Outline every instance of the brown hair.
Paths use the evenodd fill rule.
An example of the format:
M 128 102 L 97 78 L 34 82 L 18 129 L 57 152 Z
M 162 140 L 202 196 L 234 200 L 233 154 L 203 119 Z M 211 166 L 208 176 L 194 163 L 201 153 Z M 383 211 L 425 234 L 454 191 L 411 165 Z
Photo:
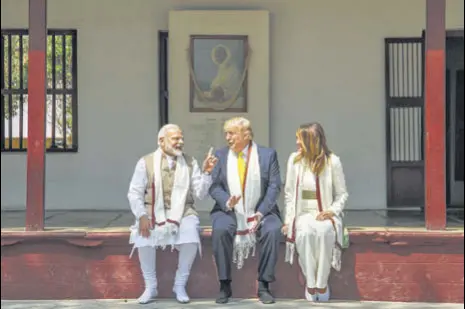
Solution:
M 297 131 L 296 136 L 301 143 L 302 150 L 296 157 L 294 162 L 304 161 L 309 166 L 315 175 L 320 175 L 324 169 L 327 161 L 332 153 L 327 146 L 326 139 L 323 127 L 319 123 L 315 122 L 301 125 Z

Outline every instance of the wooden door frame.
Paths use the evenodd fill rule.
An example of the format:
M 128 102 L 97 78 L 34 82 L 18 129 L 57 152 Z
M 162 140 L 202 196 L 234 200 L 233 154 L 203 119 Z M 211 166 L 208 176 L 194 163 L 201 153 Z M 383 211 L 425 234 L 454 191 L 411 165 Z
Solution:
M 446 66 L 446 168 L 445 174 L 446 176 L 446 204 L 447 208 L 453 207 L 451 200 L 452 199 L 451 194 L 451 174 L 450 167 L 451 169 L 450 154 L 450 145 L 452 141 L 450 139 L 450 134 L 448 134 L 451 119 L 450 118 L 450 111 L 449 109 L 454 102 L 451 102 L 450 94 L 450 90 L 448 81 L 450 77 L 450 72 Z M 454 29 L 452 30 L 446 30 L 446 40 L 450 38 L 464 38 L 464 29 Z M 447 56 L 447 41 L 446 43 L 446 58 Z
M 385 107 L 386 115 L 386 160 L 387 182 L 387 208 L 424 207 L 424 195 L 418 197 L 419 201 L 414 204 L 403 204 L 395 199 L 393 172 L 396 169 L 409 168 L 418 170 L 422 173 L 423 185 L 424 183 L 424 139 L 423 135 L 424 129 L 424 48 L 424 39 L 420 37 L 401 37 L 397 38 L 385 38 L 385 87 L 386 103 Z M 407 107 L 420 108 L 421 129 L 420 127 L 420 155 L 421 159 L 417 161 L 394 162 L 392 156 L 392 147 L 391 138 L 392 134 L 391 121 L 391 108 L 405 108 Z M 390 48 L 391 44 L 417 44 L 415 51 L 420 53 L 422 59 L 414 59 L 415 63 L 421 67 L 416 73 L 422 75 L 416 77 L 417 86 L 421 85 L 421 92 L 416 88 L 417 92 L 420 96 L 405 97 L 391 93 L 391 82 L 398 83 L 402 82 L 394 78 L 391 66 L 396 65 L 391 63 L 391 52 Z M 405 70 L 404 63 L 402 62 L 401 69 Z M 397 89 L 400 93 L 400 86 L 405 86 L 398 84 L 399 89 Z M 397 69 L 400 69 L 399 64 L 397 62 Z M 412 91 L 413 88 L 408 90 Z

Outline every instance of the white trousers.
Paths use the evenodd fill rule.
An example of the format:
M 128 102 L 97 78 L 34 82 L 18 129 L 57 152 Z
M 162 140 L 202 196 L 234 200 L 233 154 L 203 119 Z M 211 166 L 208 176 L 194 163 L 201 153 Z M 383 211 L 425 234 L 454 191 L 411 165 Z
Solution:
M 179 251 L 178 264 L 174 286 L 186 286 L 192 266 L 198 251 L 198 243 L 188 243 L 179 245 L 177 247 Z M 156 249 L 153 247 L 139 247 L 138 250 L 139 261 L 145 284 L 145 287 L 154 290 L 156 290 L 158 286 L 156 272 Z
M 178 264 L 175 280 L 175 286 L 186 286 L 194 260 L 200 248 L 199 224 L 199 220 L 197 216 L 190 216 L 182 218 L 176 242 L 175 248 L 179 251 Z M 139 235 L 137 230 L 137 235 L 133 235 L 131 243 L 134 243 L 134 247 L 138 249 L 140 265 L 146 287 L 152 289 L 157 289 L 156 265 L 156 243 L 152 241 L 154 237 L 144 238 Z M 170 250 L 169 246 L 166 250 Z
M 295 243 L 299 261 L 302 271 L 306 279 L 307 288 L 312 288 L 323 289 L 327 287 L 332 265 L 332 256 L 336 235 L 332 224 L 330 220 L 322 221 L 316 221 L 316 212 L 302 214 L 296 221 L 296 241 Z

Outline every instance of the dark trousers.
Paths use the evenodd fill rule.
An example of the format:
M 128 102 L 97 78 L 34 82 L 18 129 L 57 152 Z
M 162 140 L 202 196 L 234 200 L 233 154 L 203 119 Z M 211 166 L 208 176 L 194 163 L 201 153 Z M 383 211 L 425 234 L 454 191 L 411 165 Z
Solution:
M 232 211 L 227 213 L 219 211 L 212 214 L 212 233 L 213 251 L 218 273 L 219 280 L 231 280 L 231 271 L 233 255 L 233 246 L 237 228 L 237 224 L 235 215 Z M 259 256 L 258 281 L 271 282 L 275 281 L 275 269 L 278 259 L 279 243 L 280 245 L 282 222 L 276 214 L 272 213 L 262 218 L 262 223 L 257 232 L 257 241 L 259 248 Z

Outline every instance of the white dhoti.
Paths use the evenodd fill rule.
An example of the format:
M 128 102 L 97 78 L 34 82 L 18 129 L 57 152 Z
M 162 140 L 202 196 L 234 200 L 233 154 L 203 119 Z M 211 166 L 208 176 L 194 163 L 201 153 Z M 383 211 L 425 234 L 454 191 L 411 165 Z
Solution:
M 309 211 L 301 214 L 296 221 L 296 237 L 295 242 L 299 263 L 306 280 L 306 286 L 311 289 L 315 288 L 319 289 L 323 289 L 327 287 L 332 265 L 333 252 L 336 236 L 333 225 L 329 220 L 319 221 L 315 220 L 318 213 L 316 209 L 313 211 Z
M 178 264 L 173 290 L 176 294 L 179 302 L 188 302 L 189 299 L 185 290 L 193 263 L 198 252 L 200 252 L 201 245 L 199 233 L 200 228 L 199 217 L 192 215 L 183 218 L 180 223 L 179 231 L 176 236 L 175 245 L 175 249 L 179 251 Z M 138 253 L 141 269 L 145 284 L 145 291 L 139 299 L 139 303 L 146 303 L 157 296 L 157 288 L 158 286 L 156 272 L 156 249 L 158 245 L 154 236 L 154 232 L 152 229 L 150 238 L 145 238 L 139 235 L 138 230 L 138 222 L 131 227 L 130 243 L 134 244 L 134 248 L 138 248 Z
M 201 249 L 199 231 L 200 233 L 200 225 L 199 218 L 194 215 L 183 217 L 180 223 L 179 232 L 174 236 L 173 243 L 175 244 L 175 248 L 179 251 L 179 245 L 189 243 L 193 243 L 198 244 L 199 250 Z M 139 234 L 139 222 L 137 221 L 130 229 L 131 232 L 130 235 L 129 243 L 134 245 L 134 248 L 147 247 L 158 247 L 161 245 L 157 243 L 157 238 L 154 230 L 151 231 L 151 235 L 147 238 L 143 237 Z

